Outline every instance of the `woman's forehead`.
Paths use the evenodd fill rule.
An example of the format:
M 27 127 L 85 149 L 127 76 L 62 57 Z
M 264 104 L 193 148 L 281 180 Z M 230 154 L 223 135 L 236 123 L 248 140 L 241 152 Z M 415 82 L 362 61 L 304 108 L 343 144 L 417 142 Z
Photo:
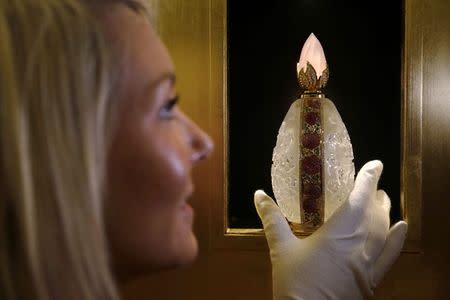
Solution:
M 174 77 L 174 67 L 172 61 L 166 48 L 150 24 L 146 17 L 137 14 L 133 11 L 125 7 L 121 7 L 109 13 L 105 20 L 109 37 L 114 48 L 115 56 L 119 56 L 122 64 L 122 79 L 127 86 L 133 89 L 141 89 L 153 84 L 157 84 L 163 77 Z

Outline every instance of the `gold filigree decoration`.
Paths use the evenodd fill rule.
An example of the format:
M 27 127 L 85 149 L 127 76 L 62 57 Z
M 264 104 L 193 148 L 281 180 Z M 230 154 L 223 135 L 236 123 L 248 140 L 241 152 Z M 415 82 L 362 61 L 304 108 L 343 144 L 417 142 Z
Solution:
M 321 77 L 319 79 L 319 88 L 321 89 L 325 87 L 328 81 L 329 77 L 329 70 L 328 65 L 322 73 Z
M 307 63 L 306 71 L 303 70 L 303 68 L 299 71 L 298 76 L 299 83 L 301 88 L 309 92 L 320 92 L 326 85 L 328 81 L 329 77 L 329 69 L 327 65 L 326 69 L 322 72 L 322 75 L 318 79 L 316 71 L 312 65 L 308 61 Z

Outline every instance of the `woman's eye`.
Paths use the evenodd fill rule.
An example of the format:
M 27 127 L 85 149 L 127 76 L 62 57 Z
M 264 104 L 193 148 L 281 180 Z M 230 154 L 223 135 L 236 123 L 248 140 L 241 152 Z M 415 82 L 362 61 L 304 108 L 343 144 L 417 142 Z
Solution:
M 175 96 L 175 97 L 167 101 L 160 111 L 160 117 L 164 119 L 172 119 L 173 117 L 173 111 L 179 99 L 179 96 Z

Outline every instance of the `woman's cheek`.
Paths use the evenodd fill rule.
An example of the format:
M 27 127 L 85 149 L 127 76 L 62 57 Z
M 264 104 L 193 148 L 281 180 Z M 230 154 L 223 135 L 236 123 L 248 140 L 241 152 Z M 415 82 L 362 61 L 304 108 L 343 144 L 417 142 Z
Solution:
M 165 177 L 176 184 L 178 185 L 188 183 L 190 183 L 190 174 L 192 166 L 191 166 L 189 146 L 183 136 L 179 134 L 173 134 L 165 137 L 166 142 L 164 144 L 163 142 L 159 143 L 159 149 L 158 149 L 160 160 L 161 165 L 158 171 L 162 173 L 165 169 L 167 173 Z

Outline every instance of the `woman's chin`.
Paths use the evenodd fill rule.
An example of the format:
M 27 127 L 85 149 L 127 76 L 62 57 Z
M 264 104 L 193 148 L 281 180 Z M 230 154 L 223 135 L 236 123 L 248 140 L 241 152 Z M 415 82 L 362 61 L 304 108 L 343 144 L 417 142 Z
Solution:
M 195 260 L 198 254 L 198 246 L 197 239 L 192 231 L 188 234 L 184 235 L 182 239 L 179 239 L 172 249 L 166 252 L 165 258 L 159 259 L 158 261 L 135 263 L 134 266 L 127 266 L 126 268 L 118 270 L 117 275 L 119 280 L 123 282 L 129 281 L 141 276 L 149 275 L 156 272 L 170 270 L 191 265 Z
M 175 234 L 172 246 L 176 259 L 176 265 L 186 265 L 192 263 L 196 259 L 198 252 L 198 244 L 197 239 L 193 231 L 194 216 L 194 212 L 192 208 L 188 203 L 184 203 L 181 208 L 177 217 Z
M 185 234 L 179 242 L 177 247 L 174 249 L 177 253 L 177 259 L 176 265 L 181 266 L 190 264 L 195 261 L 198 254 L 198 243 L 195 235 L 191 229 L 190 232 Z

